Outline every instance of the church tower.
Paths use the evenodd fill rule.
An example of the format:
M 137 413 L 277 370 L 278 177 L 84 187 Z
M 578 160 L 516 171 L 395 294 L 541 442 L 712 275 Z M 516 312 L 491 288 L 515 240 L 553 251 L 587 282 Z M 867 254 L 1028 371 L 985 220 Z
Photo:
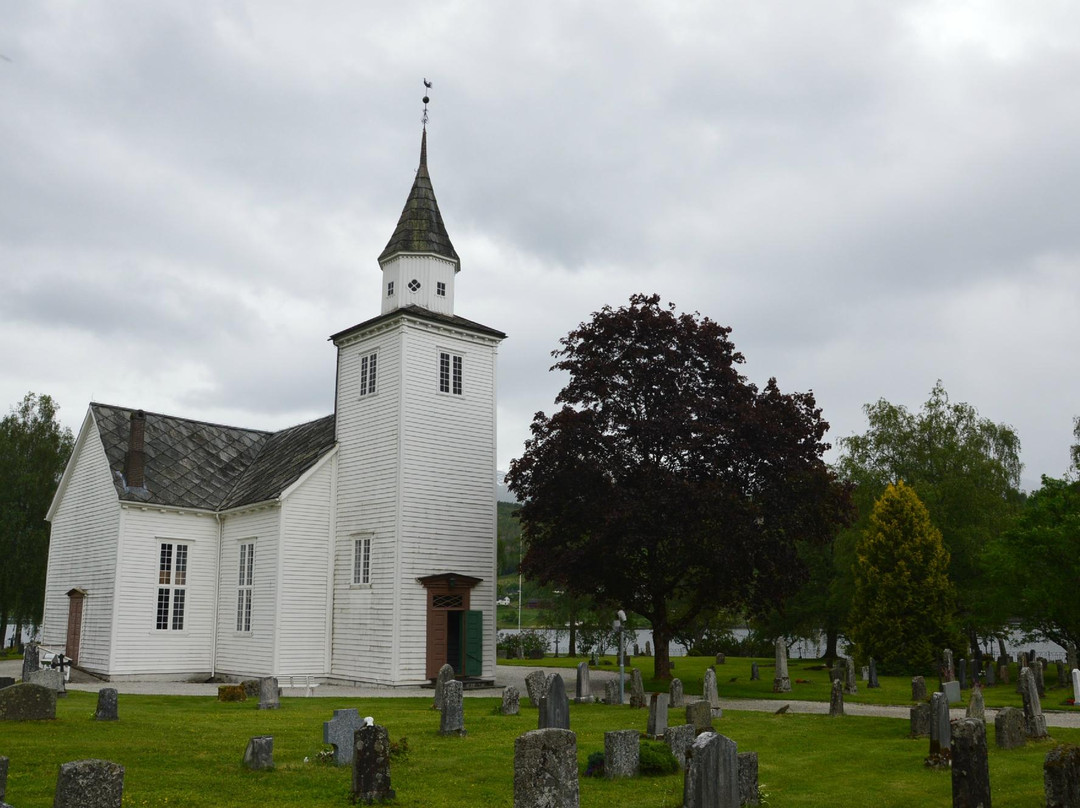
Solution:
M 455 280 L 461 266 L 439 211 L 428 170 L 426 125 L 417 172 L 396 229 L 379 258 L 381 314 L 331 337 L 338 350 L 336 417 L 338 460 L 330 679 L 396 685 L 414 684 L 432 679 L 445 662 L 460 676 L 495 679 L 496 518 L 496 356 L 505 333 L 455 315 Z

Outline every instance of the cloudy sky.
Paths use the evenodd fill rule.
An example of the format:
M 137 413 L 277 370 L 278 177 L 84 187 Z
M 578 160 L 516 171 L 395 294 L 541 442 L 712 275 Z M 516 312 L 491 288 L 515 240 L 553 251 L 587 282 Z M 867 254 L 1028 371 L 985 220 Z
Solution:
M 0 3 L 0 407 L 13 406 L 28 390 L 53 395 L 74 430 L 92 400 L 256 428 L 279 428 L 325 414 L 333 407 L 334 353 L 327 336 L 379 313 L 378 256 L 393 230 L 417 166 L 424 76 L 432 80 L 428 161 L 443 217 L 463 264 L 457 283 L 456 313 L 510 333 L 500 352 L 499 466 L 519 455 L 534 411 L 549 410 L 563 379 L 548 371 L 558 339 L 599 308 L 647 291 L 728 325 L 754 382 L 776 376 L 783 390 L 814 390 L 835 439 L 866 429 L 862 405 L 882 398 L 917 409 L 940 378 L 951 396 L 1018 430 L 1027 487 L 1066 470 L 1073 415 L 1080 415 L 1080 226 L 1080 5 L 1060 2 L 579 2 L 171 2 L 170 0 Z

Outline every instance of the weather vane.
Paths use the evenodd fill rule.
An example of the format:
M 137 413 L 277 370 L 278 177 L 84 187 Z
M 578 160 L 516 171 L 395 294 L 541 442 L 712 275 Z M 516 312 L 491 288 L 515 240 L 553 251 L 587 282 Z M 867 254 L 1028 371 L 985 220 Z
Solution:
M 427 106 L 429 102 L 429 98 L 426 92 L 422 100 L 424 105 L 423 112 L 422 122 L 425 127 L 428 121 L 428 115 Z M 426 90 L 428 90 L 432 87 L 432 83 L 425 78 L 424 77 L 423 82 Z

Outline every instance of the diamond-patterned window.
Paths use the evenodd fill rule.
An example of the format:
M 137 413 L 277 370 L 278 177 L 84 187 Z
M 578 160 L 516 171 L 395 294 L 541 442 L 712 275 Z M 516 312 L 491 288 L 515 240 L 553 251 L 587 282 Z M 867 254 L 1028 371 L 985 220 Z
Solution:
M 437 609 L 444 608 L 448 609 L 453 608 L 462 608 L 464 604 L 463 596 L 459 594 L 436 594 L 432 596 L 432 607 Z

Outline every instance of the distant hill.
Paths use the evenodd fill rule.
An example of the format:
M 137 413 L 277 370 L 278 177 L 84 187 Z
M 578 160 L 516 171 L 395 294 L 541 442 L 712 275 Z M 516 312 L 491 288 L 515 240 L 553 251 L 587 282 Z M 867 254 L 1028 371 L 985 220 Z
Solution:
M 498 470 L 496 474 L 497 498 L 498 502 L 505 502 L 516 503 L 517 501 L 513 494 L 510 493 L 505 483 L 506 471 Z

